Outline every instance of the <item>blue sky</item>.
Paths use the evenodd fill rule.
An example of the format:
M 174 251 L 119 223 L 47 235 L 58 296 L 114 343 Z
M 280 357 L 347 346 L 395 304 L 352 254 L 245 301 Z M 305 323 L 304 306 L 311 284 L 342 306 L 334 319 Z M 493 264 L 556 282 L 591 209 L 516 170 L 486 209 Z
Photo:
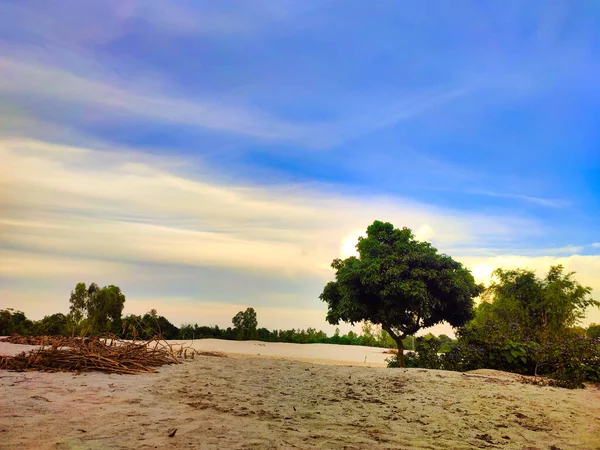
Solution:
M 227 324 L 239 306 L 255 305 L 266 327 L 327 327 L 318 294 L 331 273 L 326 267 L 333 257 L 348 255 L 357 236 L 375 218 L 414 228 L 420 236 L 466 263 L 485 282 L 494 266 L 545 268 L 559 262 L 580 273 L 582 281 L 600 291 L 600 184 L 600 57 L 600 5 L 596 2 L 467 2 L 251 1 L 247 2 L 71 1 L 8 1 L 0 3 L 0 143 L 3 177 L 0 290 L 7 302 L 34 317 L 67 308 L 68 291 L 80 280 L 119 284 L 128 295 L 129 311 L 140 313 L 153 306 L 175 321 Z

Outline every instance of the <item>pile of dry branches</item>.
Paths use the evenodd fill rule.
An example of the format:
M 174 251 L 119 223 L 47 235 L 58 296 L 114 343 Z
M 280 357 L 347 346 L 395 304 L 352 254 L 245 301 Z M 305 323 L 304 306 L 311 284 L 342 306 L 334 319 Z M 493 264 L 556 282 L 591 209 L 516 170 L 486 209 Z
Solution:
M 4 338 L 0 338 L 0 342 L 5 342 L 14 344 L 27 345 L 55 346 L 60 347 L 69 346 L 74 341 L 82 341 L 83 338 L 68 337 L 62 336 L 23 336 L 16 334 Z
M 177 349 L 164 341 L 154 340 L 143 342 L 125 341 L 115 337 L 103 338 L 94 337 L 88 338 L 76 338 L 44 337 L 38 342 L 48 342 L 42 348 L 12 356 L 0 356 L 0 369 L 20 371 L 40 370 L 47 371 L 97 371 L 122 374 L 133 374 L 154 372 L 156 367 L 171 364 L 179 364 L 181 357 L 193 357 L 194 350 L 185 348 L 181 347 Z

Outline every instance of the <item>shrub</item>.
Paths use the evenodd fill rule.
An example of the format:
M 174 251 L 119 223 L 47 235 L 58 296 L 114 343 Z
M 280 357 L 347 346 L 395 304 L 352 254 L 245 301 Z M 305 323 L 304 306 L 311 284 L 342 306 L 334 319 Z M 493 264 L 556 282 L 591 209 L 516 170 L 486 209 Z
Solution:
M 390 357 L 385 359 L 388 368 L 399 368 L 401 367 L 399 362 L 397 358 L 394 356 Z
M 441 340 L 430 334 L 423 337 L 419 337 L 415 339 L 415 352 L 408 352 L 405 356 L 406 367 L 415 367 L 433 369 L 442 369 L 442 360 L 439 355 L 439 351 L 442 344 Z M 387 358 L 388 367 L 401 367 L 397 362 L 397 358 Z
M 543 374 L 553 379 L 552 384 L 562 387 L 573 388 L 583 387 L 583 382 L 600 382 L 600 340 L 586 337 L 574 333 L 565 336 L 558 341 L 548 343 L 540 348 L 538 361 L 535 374 Z

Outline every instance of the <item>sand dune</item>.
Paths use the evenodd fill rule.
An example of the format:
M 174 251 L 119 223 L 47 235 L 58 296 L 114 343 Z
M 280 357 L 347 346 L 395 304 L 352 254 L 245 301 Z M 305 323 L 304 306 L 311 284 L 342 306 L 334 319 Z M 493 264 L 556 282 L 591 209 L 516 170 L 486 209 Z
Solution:
M 523 449 L 600 449 L 600 391 L 594 388 L 573 391 L 521 384 L 513 374 L 489 371 L 465 374 L 417 369 L 390 369 L 360 365 L 366 348 L 340 348 L 329 362 L 354 361 L 356 365 L 334 365 L 282 359 L 279 351 L 296 348 L 287 344 L 267 344 L 263 347 L 249 343 L 195 341 L 194 346 L 210 350 L 229 350 L 233 357 L 200 357 L 180 365 L 165 367 L 155 374 L 130 376 L 93 373 L 78 375 L 67 373 L 19 373 L 0 371 L 0 448 L 52 449 L 133 448 L 339 448 L 460 449 L 483 448 Z M 326 360 L 325 346 L 305 345 L 290 357 L 305 359 L 307 354 Z

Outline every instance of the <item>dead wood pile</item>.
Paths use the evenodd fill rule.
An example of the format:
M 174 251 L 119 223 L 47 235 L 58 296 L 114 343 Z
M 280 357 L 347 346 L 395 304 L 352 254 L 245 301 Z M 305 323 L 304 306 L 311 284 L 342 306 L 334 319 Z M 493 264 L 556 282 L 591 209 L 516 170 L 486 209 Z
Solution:
M 53 336 L 23 336 L 16 334 L 4 338 L 0 338 L 0 342 L 5 342 L 13 344 L 28 345 L 37 345 L 48 346 L 55 345 L 59 347 L 68 346 L 72 342 L 81 342 L 84 338 L 75 337 Z
M 181 358 L 192 357 L 195 352 L 191 349 L 181 347 L 177 348 L 163 341 L 153 339 L 145 342 L 121 340 L 115 337 L 103 338 L 94 337 L 86 338 L 49 337 L 42 337 L 38 342 L 43 343 L 41 348 L 13 356 L 0 356 L 0 369 L 20 371 L 40 370 L 45 371 L 69 371 L 73 372 L 88 371 L 97 371 L 121 374 L 133 374 L 155 372 L 155 368 L 165 365 L 181 363 Z M 28 344 L 35 341 L 26 339 L 27 342 L 18 342 Z M 12 341 L 19 340 L 11 336 Z

